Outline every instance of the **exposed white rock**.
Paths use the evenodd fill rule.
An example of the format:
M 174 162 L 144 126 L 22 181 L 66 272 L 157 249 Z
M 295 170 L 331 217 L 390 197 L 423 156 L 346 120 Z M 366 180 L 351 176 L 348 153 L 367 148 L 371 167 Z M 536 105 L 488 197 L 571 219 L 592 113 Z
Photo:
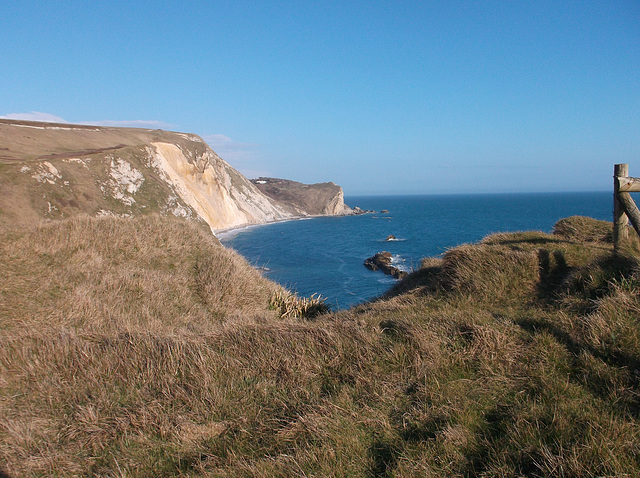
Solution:
M 179 198 L 174 195 L 170 195 L 167 200 L 166 210 L 170 211 L 175 217 L 191 218 L 194 216 L 193 211 L 189 208 L 181 204 Z
M 132 205 L 136 202 L 133 196 L 139 189 L 145 181 L 144 175 L 128 162 L 120 158 L 108 157 L 110 161 L 109 179 L 100 184 L 100 188 L 105 195 L 108 195 L 128 206 Z
M 57 169 L 48 161 L 44 161 L 37 166 L 39 166 L 35 173 L 31 176 L 39 182 L 43 183 L 56 184 L 56 179 L 62 179 L 62 177 Z
M 332 215 L 341 215 L 346 214 L 351 211 L 344 203 L 344 193 L 341 187 L 338 193 L 324 208 L 322 212 L 323 214 Z
M 154 151 L 149 151 L 151 157 L 150 162 L 173 187 L 182 200 L 193 209 L 213 230 L 234 227 L 247 224 L 262 223 L 291 217 L 291 215 L 273 203 L 261 193 L 246 179 L 220 158 L 208 147 L 202 156 L 189 158 L 181 148 L 171 143 L 153 142 Z
M 58 210 L 58 208 L 54 205 L 52 205 L 48 200 L 47 202 L 48 208 L 45 214 L 46 215 L 53 215 L 53 212 Z
M 118 158 L 118 159 L 111 159 L 111 166 L 110 175 L 117 184 L 119 188 L 124 188 L 130 194 L 135 194 L 141 186 L 144 181 L 144 175 L 138 170 L 131 166 L 131 164 L 124 160 Z
M 96 217 L 116 217 L 125 218 L 132 217 L 132 213 L 126 213 L 118 214 L 114 212 L 109 210 L 101 209 L 96 213 Z
M 12 124 L 12 127 L 29 128 L 33 129 L 46 130 L 59 130 L 74 131 L 78 128 L 68 127 L 54 126 L 34 125 L 16 124 Z M 100 131 L 100 128 L 88 128 L 84 127 L 83 130 L 96 131 Z
M 66 158 L 62 160 L 63 162 L 67 163 L 76 164 L 80 164 L 86 168 L 84 169 L 89 169 L 88 162 L 92 159 L 89 157 L 85 158 Z

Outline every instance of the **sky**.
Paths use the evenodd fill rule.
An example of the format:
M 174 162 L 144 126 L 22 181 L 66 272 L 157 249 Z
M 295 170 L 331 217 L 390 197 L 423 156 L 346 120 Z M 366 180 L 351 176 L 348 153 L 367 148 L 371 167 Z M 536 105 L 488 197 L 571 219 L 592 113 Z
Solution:
M 611 190 L 614 163 L 629 163 L 631 175 L 640 176 L 640 0 L 471 1 L 253 1 L 23 0 L 0 2 L 0 117 L 163 129 L 200 134 L 224 160 L 250 178 L 262 176 L 279 177 L 307 183 L 332 181 L 342 186 L 346 195 L 578 191 Z

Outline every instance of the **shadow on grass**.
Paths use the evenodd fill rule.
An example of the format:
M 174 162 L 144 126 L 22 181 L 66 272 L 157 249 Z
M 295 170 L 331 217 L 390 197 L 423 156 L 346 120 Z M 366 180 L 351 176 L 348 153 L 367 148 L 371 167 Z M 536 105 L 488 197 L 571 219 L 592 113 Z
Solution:
M 618 282 L 632 276 L 636 272 L 640 266 L 640 262 L 637 257 L 619 254 L 611 254 L 596 260 L 593 264 L 586 268 L 582 274 L 579 272 L 570 286 L 573 292 L 579 293 L 584 297 L 590 300 L 598 299 L 610 292 L 610 287 L 611 283 Z
M 395 466 L 396 468 L 399 451 L 396 446 L 387 439 L 376 437 L 369 449 L 370 457 L 372 461 L 368 476 L 372 478 L 383 478 L 392 477 Z
M 606 353 L 588 344 L 582 343 L 563 330 L 547 321 L 536 319 L 526 318 L 515 322 L 521 327 L 532 334 L 536 334 L 544 331 L 552 335 L 558 342 L 566 347 L 572 358 L 572 380 L 584 386 L 592 393 L 602 399 L 613 402 L 612 409 L 622 415 L 631 415 L 636 419 L 640 418 L 640 396 L 636 393 L 628 394 L 611 401 L 611 393 L 620 386 L 598 373 L 591 373 L 581 363 L 579 358 L 582 353 L 586 353 L 612 367 L 620 371 L 625 371 L 624 378 L 622 386 L 627 390 L 637 391 L 640 386 L 640 357 L 618 351 L 613 351 Z M 589 378 L 584 378 L 587 373 Z
M 539 249 L 538 254 L 538 259 L 540 275 L 540 280 L 537 288 L 538 298 L 547 301 L 554 299 L 562 286 L 575 268 L 569 267 L 562 251 L 556 250 L 552 252 L 546 249 Z
M 480 442 L 482 446 L 467 453 L 468 463 L 465 472 L 465 476 L 472 477 L 485 476 L 487 472 L 487 466 L 491 461 L 491 457 L 497 449 L 502 449 L 509 457 L 505 460 L 512 464 L 517 476 L 542 476 L 539 464 L 544 462 L 539 450 L 533 447 L 523 449 L 513 450 L 503 442 L 509 441 L 509 431 L 506 424 L 514 423 L 517 413 L 510 405 L 498 404 L 485 414 L 485 423 L 482 432 L 483 438 Z

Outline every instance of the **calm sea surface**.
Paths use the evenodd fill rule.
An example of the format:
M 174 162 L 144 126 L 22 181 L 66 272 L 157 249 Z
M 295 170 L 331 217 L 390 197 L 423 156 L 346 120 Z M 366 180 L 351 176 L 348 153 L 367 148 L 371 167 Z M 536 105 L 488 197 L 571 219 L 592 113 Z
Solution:
M 419 266 L 421 258 L 440 255 L 450 248 L 460 244 L 478 241 L 490 233 L 529 230 L 552 231 L 553 226 L 559 219 L 575 215 L 582 215 L 612 221 L 612 192 L 568 193 L 468 195 L 394 196 L 374 196 L 345 197 L 347 205 L 377 211 L 375 213 L 357 216 L 312 218 L 241 229 L 219 235 L 221 242 L 242 254 L 252 264 L 265 270 L 266 276 L 303 296 L 320 293 L 334 309 L 346 308 L 380 295 L 394 283 L 394 279 L 381 273 L 368 270 L 362 265 L 365 259 L 381 251 L 389 251 L 394 255 L 396 266 L 409 270 Z M 397 241 L 385 241 L 389 235 L 395 235 Z

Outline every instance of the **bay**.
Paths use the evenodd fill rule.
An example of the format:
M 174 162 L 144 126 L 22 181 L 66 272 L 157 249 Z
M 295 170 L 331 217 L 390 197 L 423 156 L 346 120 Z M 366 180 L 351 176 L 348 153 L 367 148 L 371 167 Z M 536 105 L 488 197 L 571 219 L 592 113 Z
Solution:
M 263 270 L 265 276 L 302 296 L 320 294 L 334 310 L 345 308 L 364 302 L 382 294 L 392 286 L 395 280 L 389 276 L 366 269 L 363 264 L 364 260 L 378 252 L 387 251 L 392 253 L 397 267 L 409 270 L 419 267 L 422 258 L 441 255 L 447 250 L 460 244 L 476 242 L 491 233 L 531 230 L 551 232 L 555 223 L 561 218 L 580 215 L 611 221 L 613 198 L 610 192 L 585 192 L 581 193 L 554 193 L 401 196 L 353 196 L 344 198 L 347 204 L 377 212 L 356 216 L 324 217 L 296 220 L 246 228 L 218 234 L 222 243 L 240 253 L 253 265 Z M 385 241 L 390 234 L 397 238 L 393 241 Z

